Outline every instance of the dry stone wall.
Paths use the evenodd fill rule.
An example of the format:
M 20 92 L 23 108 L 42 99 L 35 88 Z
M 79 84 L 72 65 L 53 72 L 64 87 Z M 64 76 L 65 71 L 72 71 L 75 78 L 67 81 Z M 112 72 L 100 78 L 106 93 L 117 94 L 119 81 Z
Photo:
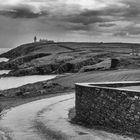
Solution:
M 140 85 L 140 82 L 132 83 L 128 82 L 130 83 L 112 83 L 114 84 L 109 83 L 93 84 L 92 85 L 86 84 L 88 85 L 80 84 L 76 84 L 76 120 L 77 120 L 87 125 L 91 126 L 95 126 L 95 125 L 107 127 L 123 131 L 127 131 L 131 132 L 138 133 L 140 134 L 140 92 L 136 91 L 122 90 L 116 89 L 113 87 L 120 87 L 131 85 L 135 86 L 136 85 Z

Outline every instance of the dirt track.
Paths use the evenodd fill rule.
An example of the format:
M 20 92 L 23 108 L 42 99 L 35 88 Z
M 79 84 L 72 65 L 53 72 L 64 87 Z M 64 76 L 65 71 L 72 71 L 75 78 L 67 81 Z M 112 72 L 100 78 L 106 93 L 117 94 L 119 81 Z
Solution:
M 63 95 L 36 101 L 16 107 L 10 110 L 4 115 L 0 121 L 0 140 L 56 140 L 108 140 L 133 140 L 130 138 L 121 136 L 114 134 L 108 133 L 104 131 L 94 130 L 87 129 L 76 125 L 72 125 L 68 120 L 67 118 L 69 109 L 74 106 L 74 94 L 69 94 L 67 95 Z

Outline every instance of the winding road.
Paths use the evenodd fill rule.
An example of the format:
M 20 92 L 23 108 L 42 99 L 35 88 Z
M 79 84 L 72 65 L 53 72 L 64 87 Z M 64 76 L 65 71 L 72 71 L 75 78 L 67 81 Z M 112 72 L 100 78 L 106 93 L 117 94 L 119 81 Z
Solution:
M 13 108 L 5 113 L 0 121 L 0 140 L 134 140 L 131 138 L 125 137 L 99 130 L 93 130 L 89 129 L 76 125 L 71 124 L 68 119 L 68 113 L 69 109 L 73 107 L 75 103 L 75 100 L 74 93 L 70 93 L 70 94 L 63 95 L 49 98 L 36 101 L 32 102 Z

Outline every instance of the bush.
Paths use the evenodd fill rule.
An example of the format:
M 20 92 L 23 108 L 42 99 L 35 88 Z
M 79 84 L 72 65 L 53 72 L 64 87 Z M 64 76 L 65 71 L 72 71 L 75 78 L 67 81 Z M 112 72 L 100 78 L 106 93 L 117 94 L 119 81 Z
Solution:
M 0 105 L 0 114 L 2 112 L 3 108 L 1 104 Z
M 76 114 L 75 107 L 74 107 L 70 109 L 68 115 L 68 117 L 71 121 L 75 118 Z

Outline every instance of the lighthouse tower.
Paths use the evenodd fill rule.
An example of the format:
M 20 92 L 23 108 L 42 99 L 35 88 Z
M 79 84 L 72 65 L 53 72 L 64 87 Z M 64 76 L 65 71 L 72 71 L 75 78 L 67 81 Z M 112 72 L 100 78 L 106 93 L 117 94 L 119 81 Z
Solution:
M 34 39 L 34 43 L 38 42 L 37 41 L 37 37 L 35 35 Z

